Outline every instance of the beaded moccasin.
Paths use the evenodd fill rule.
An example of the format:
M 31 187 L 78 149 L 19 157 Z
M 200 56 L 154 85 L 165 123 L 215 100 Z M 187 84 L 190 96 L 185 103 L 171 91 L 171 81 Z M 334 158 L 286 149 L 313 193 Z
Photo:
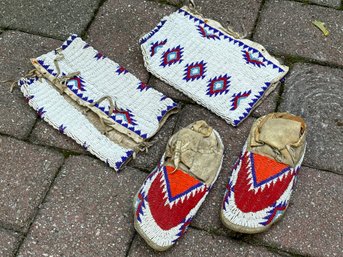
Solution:
M 289 204 L 290 197 L 297 180 L 297 175 L 302 162 L 305 151 L 306 143 L 306 124 L 302 118 L 286 113 L 272 113 L 258 119 L 253 125 L 249 136 L 241 154 L 233 169 L 232 175 L 228 182 L 222 205 L 221 214 L 221 218 L 224 225 L 233 230 L 244 233 L 257 233 L 265 231 L 273 224 L 281 218 Z
M 174 135 L 170 139 L 165 153 L 156 169 L 147 177 L 143 185 L 138 192 L 134 201 L 134 226 L 139 233 L 152 248 L 161 251 L 168 249 L 185 233 L 193 218 L 202 204 L 217 178 L 221 167 L 223 151 L 223 146 L 219 134 L 203 121 L 198 121 L 182 129 Z

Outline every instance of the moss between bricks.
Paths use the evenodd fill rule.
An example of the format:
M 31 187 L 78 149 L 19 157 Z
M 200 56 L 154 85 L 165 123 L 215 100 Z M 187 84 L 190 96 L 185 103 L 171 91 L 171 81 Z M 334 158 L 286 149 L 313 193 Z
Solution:
M 276 101 L 276 106 L 274 111 L 277 112 L 282 100 L 282 96 L 284 91 L 284 82 L 281 82 L 278 94 Z
M 173 6 L 180 8 L 184 5 L 186 1 L 184 0 L 171 0 L 173 1 L 167 0 L 151 0 L 149 1 L 154 1 L 159 3 Z
M 71 151 L 61 149 L 59 150 L 63 155 L 65 159 L 66 159 L 71 156 L 78 156 L 83 154 Z
M 285 256 L 299 257 L 303 257 L 304 255 L 296 251 L 293 252 L 293 249 L 279 249 L 280 245 L 278 245 L 274 243 L 268 243 L 262 240 L 259 240 L 255 238 L 250 235 L 248 235 L 242 239 L 242 241 L 250 245 L 263 247 L 267 249 L 271 252 L 272 252 Z

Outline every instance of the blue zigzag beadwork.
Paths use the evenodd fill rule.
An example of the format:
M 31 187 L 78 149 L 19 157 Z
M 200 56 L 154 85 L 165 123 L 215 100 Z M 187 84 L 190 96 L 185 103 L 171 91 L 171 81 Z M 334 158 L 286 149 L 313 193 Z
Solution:
M 77 77 L 72 78 L 68 80 L 67 84 L 68 88 L 70 88 L 72 90 L 76 88 L 81 91 L 86 91 L 85 87 L 85 83 L 83 79 L 82 78 L 77 76 Z
M 192 81 L 205 78 L 206 68 L 206 63 L 203 61 L 199 62 L 193 62 L 189 64 L 187 64 L 184 70 L 185 71 L 183 79 L 187 81 Z
M 219 36 L 215 34 L 215 30 L 214 30 L 207 26 L 206 27 L 201 25 L 198 25 L 197 28 L 201 36 L 208 39 L 212 39 L 214 40 L 219 39 Z
M 144 37 L 140 39 L 139 44 L 143 44 L 147 41 L 154 35 L 163 27 L 166 22 L 166 20 L 161 20 L 159 24 L 157 25 L 155 29 L 154 29 Z
M 263 66 L 264 67 L 265 65 L 263 61 L 264 58 L 263 57 L 259 52 L 255 53 L 250 52 L 246 50 L 243 50 L 242 53 L 243 53 L 243 57 L 246 61 L 247 64 L 253 64 L 255 66 L 259 67 Z
M 155 42 L 156 43 L 152 43 L 152 45 L 150 49 L 150 55 L 151 57 L 155 55 L 159 49 L 161 49 L 163 46 L 164 45 L 167 43 L 167 39 L 164 39 L 166 40 Z
M 107 57 L 105 56 L 100 52 L 96 52 L 98 53 L 93 57 L 97 59 L 95 60 L 99 60 L 104 59 Z
M 231 97 L 233 97 L 231 101 L 232 103 L 232 108 L 229 110 L 235 110 L 237 109 L 239 105 L 241 100 L 246 98 L 250 96 L 251 92 L 251 90 L 249 90 L 249 91 L 236 93 Z
M 276 220 L 284 213 L 287 208 L 287 203 L 285 202 L 286 203 L 281 203 L 276 206 L 274 205 L 273 209 L 269 211 L 269 214 L 265 217 L 266 221 L 260 223 L 260 224 L 265 226 L 271 223 Z
M 141 82 L 138 84 L 137 90 L 138 88 L 141 92 L 145 90 L 146 91 L 150 88 L 149 85 L 145 84 L 147 83 Z
M 161 62 L 160 66 L 164 67 L 179 63 L 181 63 L 183 60 L 182 61 L 183 47 L 179 46 L 169 49 L 165 52 L 163 53 Z
M 226 74 L 225 75 L 217 76 L 209 80 L 209 83 L 207 87 L 207 92 L 206 94 L 210 96 L 216 96 L 219 94 L 227 94 L 229 90 L 230 80 L 228 79 L 232 78 Z
M 128 72 L 123 66 L 120 66 L 116 69 L 116 73 L 119 75 L 128 73 Z
M 113 110 L 113 114 L 111 116 L 115 121 L 120 123 L 123 124 L 123 122 L 127 124 L 133 125 L 137 125 L 136 123 L 136 119 L 135 121 L 134 116 L 131 111 L 127 109 L 128 110 Z
M 119 170 L 119 169 L 128 159 L 128 158 L 132 156 L 133 152 L 134 151 L 129 150 L 131 151 L 127 151 L 125 156 L 122 156 L 120 161 L 116 162 L 115 165 L 118 170 Z

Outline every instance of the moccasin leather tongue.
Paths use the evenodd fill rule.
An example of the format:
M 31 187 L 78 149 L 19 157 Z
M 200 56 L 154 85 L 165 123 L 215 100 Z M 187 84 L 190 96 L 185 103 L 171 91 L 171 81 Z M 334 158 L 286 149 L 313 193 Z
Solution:
M 260 131 L 259 137 L 259 141 L 279 150 L 282 150 L 285 146 L 290 144 L 294 144 L 299 141 L 301 129 L 301 123 L 296 121 L 280 118 L 278 119 L 270 119 L 265 122 Z
M 195 122 L 192 127 L 192 130 L 201 134 L 205 137 L 209 137 L 212 134 L 213 128 L 208 125 L 205 121 L 201 120 L 196 122 Z
M 177 168 L 179 168 L 185 172 L 190 174 L 204 182 L 211 182 L 214 178 L 219 166 L 223 150 L 212 128 L 204 121 L 198 121 L 182 129 L 169 140 L 166 152 L 167 163 Z
M 305 147 L 305 134 L 306 126 L 303 120 L 299 117 L 286 113 L 273 113 L 262 117 L 257 121 L 256 121 L 251 130 L 248 141 L 250 144 L 248 147 L 250 151 L 269 157 L 277 161 L 294 167 L 301 157 Z

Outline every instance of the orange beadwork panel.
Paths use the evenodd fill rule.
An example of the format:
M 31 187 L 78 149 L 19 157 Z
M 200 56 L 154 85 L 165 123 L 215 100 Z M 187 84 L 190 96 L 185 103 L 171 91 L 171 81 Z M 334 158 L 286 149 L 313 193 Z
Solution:
M 280 163 L 268 157 L 257 154 L 253 154 L 252 157 L 253 158 L 256 182 L 259 184 L 263 181 L 264 181 L 276 175 L 286 168 L 288 167 L 288 165 Z
M 174 167 L 170 166 L 166 166 L 168 180 L 169 182 L 171 196 L 174 197 L 185 192 L 186 191 L 200 183 L 200 181 L 188 174 L 179 169 L 174 172 Z

